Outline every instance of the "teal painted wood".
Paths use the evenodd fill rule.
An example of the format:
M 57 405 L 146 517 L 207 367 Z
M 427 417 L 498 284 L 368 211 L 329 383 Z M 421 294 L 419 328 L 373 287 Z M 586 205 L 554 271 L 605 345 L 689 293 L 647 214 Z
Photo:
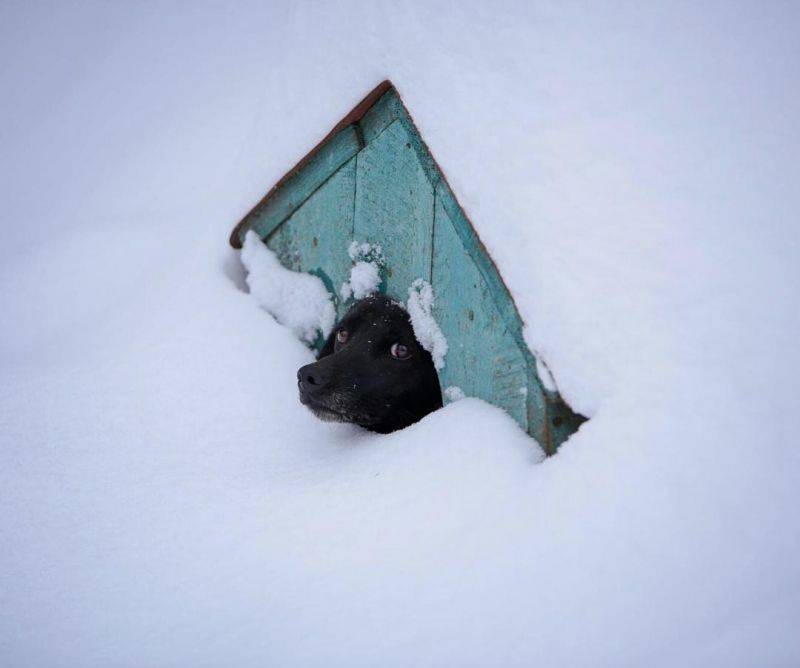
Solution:
M 553 454 L 562 443 L 585 421 L 584 417 L 573 412 L 556 391 L 550 392 L 545 389 L 536 371 L 536 359 L 524 340 L 523 324 L 513 300 L 488 253 L 464 214 L 447 183 L 442 178 L 437 186 L 436 194 L 437 208 L 442 207 L 470 258 L 486 285 L 496 310 L 502 319 L 505 328 L 501 338 L 510 337 L 514 340 L 518 349 L 524 357 L 527 368 L 527 430 L 542 446 L 548 454 Z M 501 401 L 497 399 L 491 402 L 501 406 Z M 522 427 L 524 421 L 517 419 Z
M 380 133 L 395 121 L 399 119 L 407 119 L 408 115 L 398 95 L 394 91 L 390 91 L 380 98 L 365 114 L 359 123 L 364 143 L 367 144 L 377 137 Z
M 558 445 L 561 441 L 557 441 L 554 437 L 550 418 L 548 416 L 548 399 L 542 384 L 536 372 L 535 361 L 531 362 L 530 350 L 526 346 L 523 350 L 527 361 L 528 392 L 527 401 L 527 431 L 541 446 L 547 454 L 555 454 Z
M 292 270 L 309 272 L 320 277 L 334 297 L 338 316 L 342 316 L 345 307 L 340 298 L 339 291 L 343 282 L 349 279 L 351 263 L 347 250 L 353 237 L 355 192 L 356 188 L 356 160 L 354 156 L 308 198 L 294 213 L 267 238 L 267 244 L 278 256 L 284 266 Z
M 254 229 L 263 239 L 268 236 L 299 207 L 343 165 L 357 153 L 361 146 L 359 134 L 355 126 L 348 126 L 334 136 L 299 170 L 292 174 L 272 193 L 260 203 L 240 222 L 237 232 L 241 243 L 247 230 Z
M 510 332 L 502 314 L 496 309 L 491 289 L 479 271 L 457 233 L 441 201 L 436 202 L 432 284 L 435 288 L 434 316 L 450 345 L 444 369 L 439 372 L 442 387 L 457 386 L 468 396 L 477 397 L 496 404 L 508 412 L 525 430 L 528 426 L 528 367 L 525 357 Z
M 545 443 L 547 452 L 553 453 L 588 419 L 582 415 L 574 412 L 556 391 L 545 391 L 546 411 L 540 414 L 547 423 L 546 428 L 542 426 L 542 436 L 539 443 Z
M 381 85 L 335 128 L 328 139 L 286 176 L 238 225 L 231 238 L 235 247 L 249 228 L 255 229 L 289 268 L 318 274 L 336 299 L 339 316 L 346 307 L 338 295 L 342 282 L 348 279 L 352 263 L 346 251 L 352 239 L 381 245 L 385 261 L 382 289 L 396 299 L 406 301 L 410 284 L 419 277 L 431 281 L 436 295 L 434 315 L 448 341 L 449 351 L 439 377 L 443 387 L 458 386 L 469 396 L 480 397 L 506 410 L 550 455 L 586 419 L 571 410 L 556 391 L 547 391 L 537 373 L 536 359 L 524 340 L 522 321 L 504 281 L 434 161 L 394 88 Z
M 514 304 L 513 300 L 488 253 L 464 214 L 447 183 L 442 179 L 438 185 L 436 195 L 437 199 L 447 213 L 455 231 L 464 245 L 472 261 L 488 286 L 491 296 L 511 335 L 515 337 L 523 350 L 529 352 L 522 336 L 522 322 Z
M 394 298 L 404 301 L 408 298 L 408 290 L 414 279 L 421 278 L 430 281 L 431 271 L 434 189 L 412 143 L 413 138 L 408 127 L 396 120 L 369 142 L 357 157 L 357 173 L 354 235 L 357 240 L 381 245 L 386 262 L 385 275 L 387 293 Z

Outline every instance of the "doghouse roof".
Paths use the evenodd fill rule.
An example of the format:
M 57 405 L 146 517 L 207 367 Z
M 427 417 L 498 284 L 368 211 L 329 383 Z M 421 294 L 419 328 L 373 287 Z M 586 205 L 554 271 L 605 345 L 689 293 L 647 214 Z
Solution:
M 241 248 L 245 232 L 249 229 L 254 229 L 251 223 L 258 217 L 259 212 L 263 212 L 266 206 L 282 189 L 289 184 L 292 178 L 297 176 L 332 139 L 343 130 L 360 122 L 363 117 L 387 91 L 395 89 L 390 80 L 385 80 L 379 84 L 368 94 L 330 130 L 326 136 L 286 173 L 269 191 L 242 219 L 235 227 L 230 236 L 230 245 L 237 250 Z
M 551 454 L 584 419 L 573 413 L 550 384 L 545 387 L 538 375 L 536 359 L 528 348 L 522 334 L 522 322 L 512 298 L 497 269 L 419 133 L 392 83 L 384 80 L 361 101 L 244 216 L 231 233 L 230 244 L 239 249 L 248 230 L 254 230 L 276 253 L 286 267 L 319 275 L 335 298 L 341 314 L 346 303 L 339 299 L 339 286 L 348 279 L 352 261 L 345 250 L 352 240 L 381 245 L 385 256 L 382 290 L 403 302 L 413 281 L 421 277 L 432 284 L 436 294 L 434 314 L 450 345 L 445 368 L 439 372 L 443 389 L 453 385 L 503 408 Z

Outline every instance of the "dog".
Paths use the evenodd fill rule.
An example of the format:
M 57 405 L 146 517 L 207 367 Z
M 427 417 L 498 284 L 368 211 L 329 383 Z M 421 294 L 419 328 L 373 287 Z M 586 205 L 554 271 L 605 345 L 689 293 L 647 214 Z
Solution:
M 319 418 L 326 421 L 353 423 L 373 432 L 388 433 L 407 427 L 442 406 L 442 396 L 438 376 L 431 356 L 416 339 L 408 313 L 401 305 L 382 295 L 373 295 L 354 304 L 331 333 L 321 350 L 317 361 L 300 368 L 297 373 L 300 402 L 306 406 Z

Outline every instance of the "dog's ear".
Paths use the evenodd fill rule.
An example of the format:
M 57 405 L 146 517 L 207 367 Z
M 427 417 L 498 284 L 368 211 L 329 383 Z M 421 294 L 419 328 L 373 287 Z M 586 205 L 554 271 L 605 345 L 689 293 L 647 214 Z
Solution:
M 316 359 L 320 359 L 327 356 L 333 354 L 335 345 L 337 332 L 337 328 L 335 326 L 330 333 L 325 343 L 319 353 Z

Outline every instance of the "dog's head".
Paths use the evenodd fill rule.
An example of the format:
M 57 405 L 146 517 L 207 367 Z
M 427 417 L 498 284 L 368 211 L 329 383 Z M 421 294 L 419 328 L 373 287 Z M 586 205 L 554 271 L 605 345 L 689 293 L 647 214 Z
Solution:
M 406 427 L 442 406 L 441 390 L 431 355 L 421 347 L 414 334 L 408 313 L 400 305 L 381 295 L 376 295 L 355 303 L 328 338 L 317 361 L 298 370 L 299 400 L 323 420 L 354 423 L 373 431 L 387 433 Z

